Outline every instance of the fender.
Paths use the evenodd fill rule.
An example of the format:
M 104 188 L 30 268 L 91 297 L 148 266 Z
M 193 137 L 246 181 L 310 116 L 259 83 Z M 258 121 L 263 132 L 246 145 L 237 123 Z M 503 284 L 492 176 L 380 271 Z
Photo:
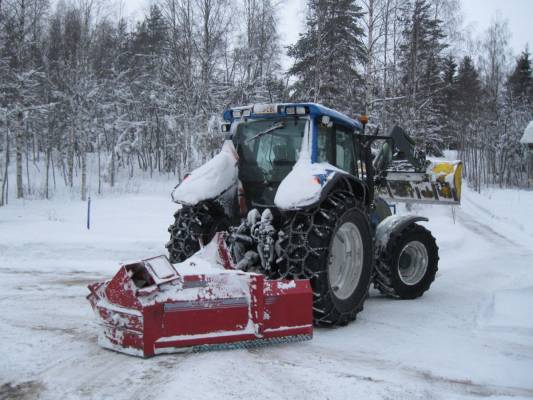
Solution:
M 226 140 L 224 143 L 220 152 L 208 162 L 193 171 L 175 188 L 171 194 L 172 199 L 175 203 L 193 206 L 203 201 L 216 199 L 223 194 L 238 186 L 238 155 L 231 140 Z
M 363 201 L 366 206 L 369 201 L 368 190 L 365 184 L 355 177 L 326 162 L 317 163 L 313 163 L 308 159 L 300 159 L 295 165 L 292 170 L 281 183 L 276 193 L 274 202 L 277 207 L 282 210 L 295 210 L 315 206 L 325 199 L 332 190 L 340 185 L 344 186 L 345 188 Z
M 366 184 L 358 178 L 350 174 L 343 172 L 334 175 L 324 186 L 322 190 L 319 202 L 323 201 L 335 187 L 341 186 L 345 186 L 347 190 L 353 193 L 355 197 L 362 200 L 363 204 L 369 205 L 370 199 L 368 195 L 368 188 Z
M 391 236 L 402 232 L 406 228 L 412 224 L 419 221 L 429 221 L 429 219 L 425 217 L 409 215 L 393 215 L 386 218 L 377 225 L 375 237 L 375 249 L 378 254 L 387 247 L 389 240 Z

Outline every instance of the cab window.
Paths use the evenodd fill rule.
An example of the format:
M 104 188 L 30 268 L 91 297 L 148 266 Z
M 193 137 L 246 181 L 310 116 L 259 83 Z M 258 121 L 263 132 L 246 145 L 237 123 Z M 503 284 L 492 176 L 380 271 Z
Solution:
M 322 124 L 319 124 L 318 133 L 318 152 L 317 157 L 319 162 L 326 161 L 339 168 L 352 174 L 355 174 L 356 159 L 354 151 L 354 145 L 353 134 L 346 128 L 339 125 L 335 125 L 328 127 Z

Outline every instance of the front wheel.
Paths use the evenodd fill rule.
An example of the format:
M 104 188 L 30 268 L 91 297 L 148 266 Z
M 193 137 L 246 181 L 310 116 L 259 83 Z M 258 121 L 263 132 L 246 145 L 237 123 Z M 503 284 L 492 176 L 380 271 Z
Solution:
M 286 239 L 281 243 L 284 252 L 285 276 L 293 278 L 310 278 L 314 296 L 313 308 L 315 324 L 320 325 L 344 325 L 355 319 L 357 314 L 363 309 L 363 304 L 367 296 L 372 274 L 372 238 L 368 218 L 362 206 L 350 193 L 334 192 L 315 210 L 304 212 L 297 212 L 286 224 L 283 229 Z
M 413 224 L 398 235 L 391 237 L 386 248 L 379 257 L 376 267 L 376 271 L 374 279 L 374 286 L 382 293 L 389 296 L 404 299 L 413 299 L 422 296 L 430 287 L 435 278 L 438 268 L 438 249 L 435 239 L 428 230 L 417 224 Z

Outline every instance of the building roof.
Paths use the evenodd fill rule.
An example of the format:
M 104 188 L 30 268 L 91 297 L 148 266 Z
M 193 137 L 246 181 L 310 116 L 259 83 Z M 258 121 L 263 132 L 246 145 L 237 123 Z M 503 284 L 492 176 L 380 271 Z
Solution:
M 530 121 L 524 132 L 524 134 L 521 139 L 520 142 L 526 144 L 533 144 L 533 121 Z

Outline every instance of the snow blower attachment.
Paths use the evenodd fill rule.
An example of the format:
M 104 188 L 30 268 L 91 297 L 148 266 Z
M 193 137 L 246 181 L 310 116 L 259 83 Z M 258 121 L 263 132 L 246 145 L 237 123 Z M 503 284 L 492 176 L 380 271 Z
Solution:
M 234 269 L 221 234 L 217 234 L 212 242 L 186 261 L 173 266 L 164 255 L 121 266 L 117 274 L 110 280 L 89 285 L 90 293 L 88 297 L 102 329 L 98 343 L 105 348 L 142 357 L 149 357 L 157 354 L 184 351 L 197 351 L 258 346 L 311 339 L 313 330 L 312 321 L 312 291 L 308 280 L 268 280 L 261 274 L 243 272 Z
M 402 128 L 395 126 L 386 142 L 376 156 L 374 163 L 375 172 L 378 177 L 377 192 L 382 198 L 388 201 L 397 201 L 411 203 L 429 203 L 454 205 L 460 204 L 461 192 L 462 161 L 455 161 L 427 160 L 425 154 L 417 150 L 414 142 Z

